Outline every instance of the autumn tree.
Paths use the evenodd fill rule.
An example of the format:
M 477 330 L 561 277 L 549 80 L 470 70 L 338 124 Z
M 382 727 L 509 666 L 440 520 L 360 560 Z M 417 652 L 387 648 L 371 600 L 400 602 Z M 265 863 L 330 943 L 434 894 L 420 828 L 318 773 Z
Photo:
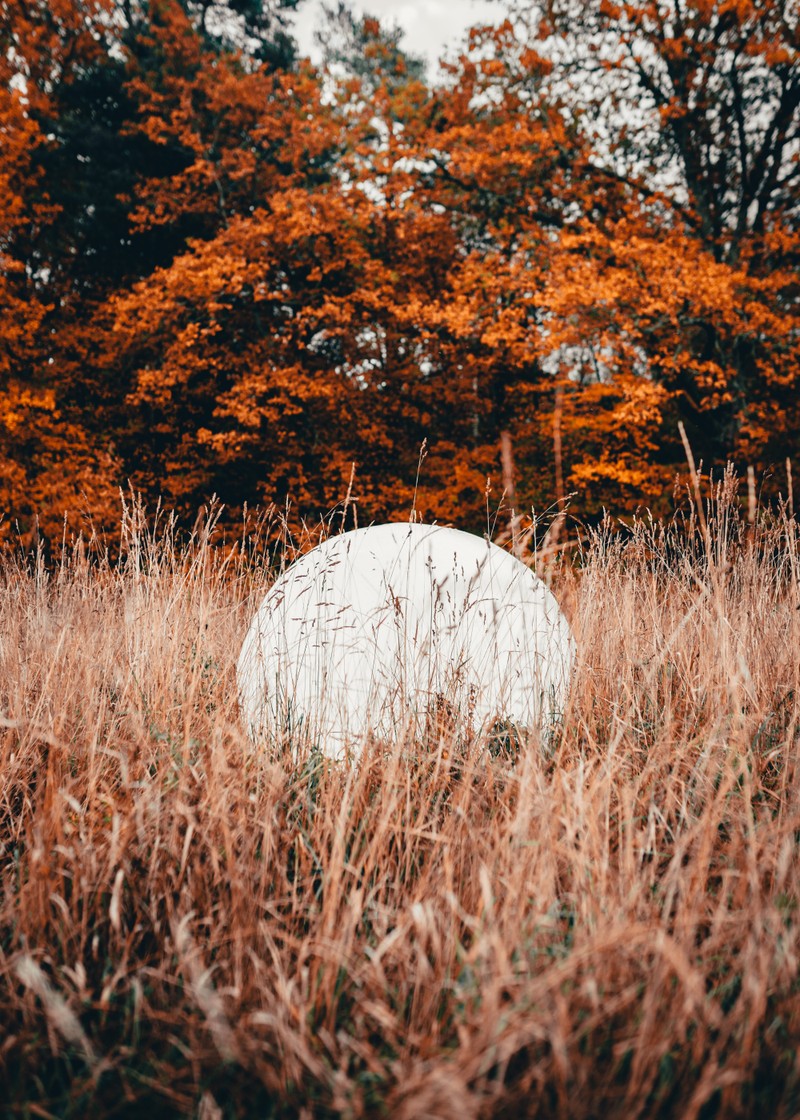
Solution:
M 585 433 L 592 406 L 604 409 L 607 428 L 640 433 L 621 462 L 616 440 L 575 443 L 573 482 L 593 485 L 597 502 L 625 472 L 637 488 L 647 473 L 661 484 L 683 453 L 675 429 L 682 418 L 698 454 L 709 465 L 731 458 L 766 469 L 794 453 L 798 370 L 797 287 L 800 117 L 800 36 L 797 5 L 706 0 L 587 4 L 556 0 L 540 5 L 523 1 L 513 5 L 540 50 L 553 61 L 552 84 L 593 147 L 592 174 L 624 187 L 626 203 L 603 215 L 588 211 L 579 233 L 565 241 L 548 299 L 561 363 L 581 389 L 570 396 L 575 433 Z
M 542 13 L 531 29 L 548 44 L 559 61 L 558 82 L 593 139 L 597 163 L 608 174 L 663 192 L 687 228 L 720 260 L 736 261 L 752 235 L 761 236 L 778 217 L 796 229 L 800 211 L 800 170 L 797 147 L 800 137 L 800 16 L 796 5 L 782 0 L 755 3 L 750 0 L 648 0 L 638 3 L 579 3 L 574 0 L 549 0 L 538 8 L 524 0 L 515 7 L 528 15 Z
M 49 509 L 51 537 L 66 506 L 111 516 L 116 484 L 129 480 L 190 518 L 215 491 L 236 515 L 243 505 L 290 501 L 297 516 L 314 516 L 344 496 L 354 466 L 361 519 L 406 516 L 411 508 L 479 530 L 500 499 L 540 509 L 570 489 L 582 514 L 647 505 L 663 510 L 683 457 L 679 421 L 708 465 L 733 457 L 760 467 L 783 462 L 798 428 L 797 23 L 793 9 L 773 3 L 651 0 L 641 4 L 515 3 L 516 20 L 476 30 L 431 84 L 395 29 L 331 5 L 325 69 L 294 60 L 278 3 L 76 0 L 14 6 L 0 0 L 3 41 L 2 165 L 8 205 L 1 221 L 0 437 L 2 505 L 29 522 Z
M 118 300 L 113 341 L 131 378 L 130 409 L 155 433 L 139 456 L 142 482 L 160 477 L 171 501 L 191 506 L 213 487 L 229 501 L 263 501 L 289 494 L 304 511 L 315 511 L 342 496 L 354 463 L 363 518 L 394 516 L 411 508 L 478 528 L 486 522 L 486 475 L 495 476 L 493 504 L 500 500 L 499 436 L 508 426 L 537 428 L 536 393 L 551 394 L 551 380 L 541 370 L 537 302 L 555 235 L 568 219 L 576 153 L 574 130 L 538 96 L 543 62 L 535 52 L 518 50 L 510 26 L 475 37 L 442 86 L 430 90 L 385 42 L 378 24 L 361 28 L 376 39 L 370 67 L 339 73 L 339 96 L 313 105 L 321 144 L 339 149 L 335 176 L 327 182 L 292 176 L 263 194 L 253 213 L 240 211 L 215 238 L 193 244 L 189 251 Z M 303 134 L 283 133 L 300 154 L 312 134 L 306 125 Z M 425 442 L 429 454 L 417 486 L 420 449 Z
M 3 328 L 4 345 L 16 351 L 9 358 L 5 478 L 15 487 L 4 502 L 29 532 L 36 514 L 52 536 L 67 505 L 107 517 L 116 504 L 116 485 L 127 476 L 122 435 L 118 430 L 121 385 L 116 377 L 104 377 L 97 360 L 104 333 L 104 308 L 111 293 L 170 261 L 191 236 L 208 236 L 226 220 L 218 201 L 185 210 L 175 223 L 143 221 L 137 211 L 158 193 L 155 185 L 189 170 L 197 154 L 176 127 L 171 135 L 151 135 L 143 123 L 152 116 L 152 90 L 159 88 L 164 105 L 180 83 L 184 97 L 192 96 L 189 83 L 203 71 L 209 88 L 216 64 L 247 76 L 258 69 L 270 74 L 293 61 L 293 47 L 279 16 L 282 9 L 294 4 L 226 3 L 129 2 L 64 0 L 59 3 L 1 4 L 6 134 L 2 166 L 13 191 L 14 204 L 4 236 L 4 275 L 20 292 L 20 307 L 6 303 L 16 325 Z M 28 349 L 19 352 L 23 335 Z
M 51 181 L 49 161 L 57 141 L 53 132 L 59 98 L 83 70 L 94 65 L 103 52 L 91 25 L 110 16 L 111 7 L 99 1 L 82 9 L 70 3 L 32 4 L 0 3 L 0 117 L 3 136 L 1 174 L 5 207 L 0 230 L 2 269 L 0 308 L 0 507 L 7 518 L 0 524 L 0 536 L 14 538 L 18 526 L 24 540 L 37 532 L 37 517 L 46 535 L 58 536 L 64 509 L 106 510 L 111 485 L 111 455 L 94 443 L 80 416 L 60 400 L 59 367 L 52 342 L 57 333 L 53 325 L 68 297 L 57 278 L 66 263 L 63 252 L 42 253 L 62 217 L 70 185 Z

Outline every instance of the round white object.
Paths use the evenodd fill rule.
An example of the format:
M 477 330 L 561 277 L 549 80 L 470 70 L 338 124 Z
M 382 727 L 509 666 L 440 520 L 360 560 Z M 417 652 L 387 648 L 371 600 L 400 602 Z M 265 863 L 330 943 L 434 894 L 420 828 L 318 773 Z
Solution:
M 287 734 L 338 758 L 358 752 L 369 734 L 393 742 L 440 725 L 442 712 L 458 733 L 479 733 L 498 726 L 546 734 L 563 712 L 575 653 L 570 628 L 551 592 L 522 562 L 484 539 L 452 528 L 401 523 L 372 526 L 332 537 L 296 561 L 271 587 L 248 629 L 236 670 L 243 718 L 253 739 L 284 740 Z

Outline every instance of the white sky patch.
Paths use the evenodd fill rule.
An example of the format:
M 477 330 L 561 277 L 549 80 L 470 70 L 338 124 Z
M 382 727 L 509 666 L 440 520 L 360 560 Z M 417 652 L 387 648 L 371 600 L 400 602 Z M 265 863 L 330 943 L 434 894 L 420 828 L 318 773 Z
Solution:
M 500 24 L 506 16 L 502 3 L 485 0 L 407 0 L 399 4 L 390 0 L 367 0 L 367 3 L 353 2 L 353 9 L 358 15 L 368 14 L 376 17 L 388 26 L 398 23 L 406 31 L 402 46 L 410 53 L 422 57 L 428 62 L 429 75 L 435 75 L 438 61 L 445 53 L 449 53 L 463 42 L 468 28 L 481 24 Z M 321 53 L 314 41 L 314 33 L 322 21 L 321 0 L 306 0 L 293 20 L 301 55 L 308 56 L 317 64 L 321 61 Z

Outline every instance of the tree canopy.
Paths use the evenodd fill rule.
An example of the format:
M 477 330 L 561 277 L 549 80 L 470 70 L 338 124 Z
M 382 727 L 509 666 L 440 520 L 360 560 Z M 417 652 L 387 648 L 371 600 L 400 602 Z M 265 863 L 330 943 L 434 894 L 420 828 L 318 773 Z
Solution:
M 330 5 L 325 66 L 318 70 L 297 55 L 285 16 L 293 1 L 0 0 L 0 180 L 6 202 L 0 222 L 0 535 L 59 537 L 65 513 L 70 527 L 113 519 L 119 487 L 130 483 L 189 518 L 215 492 L 237 518 L 245 505 L 290 504 L 293 517 L 313 517 L 342 498 L 352 475 L 361 521 L 419 513 L 478 530 L 501 498 L 541 510 L 568 491 L 579 514 L 667 507 L 683 457 L 679 421 L 707 469 L 730 460 L 784 480 L 799 429 L 800 19 L 796 5 L 776 0 L 651 0 L 640 3 L 510 0 L 505 21 L 472 31 L 461 53 L 428 82 L 421 62 L 405 54 L 398 30 Z

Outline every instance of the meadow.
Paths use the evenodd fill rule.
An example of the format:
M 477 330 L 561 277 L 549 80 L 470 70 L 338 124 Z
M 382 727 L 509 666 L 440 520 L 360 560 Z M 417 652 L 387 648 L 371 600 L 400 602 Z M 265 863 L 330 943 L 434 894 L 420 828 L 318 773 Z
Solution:
M 208 521 L 188 537 L 129 502 L 110 560 L 97 540 L 69 547 L 56 565 L 9 552 L 0 577 L 0 1105 L 9 1117 L 378 1117 L 468 1120 L 486 1117 L 793 1117 L 800 1114 L 799 774 L 800 638 L 798 528 L 789 508 L 741 510 L 731 474 L 671 522 L 606 523 L 557 556 L 534 556 L 572 623 L 579 654 L 564 724 L 551 742 L 449 742 L 446 727 L 417 742 L 369 742 L 357 767 L 340 766 L 298 741 L 253 747 L 239 721 L 234 667 L 244 632 L 278 562 L 258 530 L 226 548 Z

